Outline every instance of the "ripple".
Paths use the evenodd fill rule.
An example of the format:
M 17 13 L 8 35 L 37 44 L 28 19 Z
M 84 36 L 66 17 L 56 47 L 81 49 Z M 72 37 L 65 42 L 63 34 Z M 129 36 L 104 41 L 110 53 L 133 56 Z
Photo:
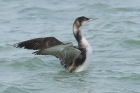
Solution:
M 10 21 L 5 19 L 1 19 L 0 22 L 0 24 L 6 24 L 10 23 Z
M 24 62 L 22 61 L 13 60 L 13 63 L 8 66 L 10 66 L 16 69 L 18 68 L 22 68 L 22 67 L 30 69 L 42 68 L 43 67 L 47 65 L 40 59 L 35 57 L 35 58 L 28 59 L 25 61 Z
M 131 25 L 136 25 L 139 24 L 133 21 L 122 21 L 125 23 Z
M 94 4 L 88 6 L 92 8 L 96 8 L 100 9 L 100 8 L 104 9 L 110 7 L 110 5 L 103 3 L 97 3 L 95 4 Z
M 139 12 L 140 10 L 140 9 L 131 7 L 119 7 L 115 8 L 113 8 L 107 9 L 111 12 Z
M 2 92 L 5 93 L 26 93 L 28 92 L 23 89 L 20 89 L 20 88 L 13 86 L 11 86 L 7 88 Z
M 18 13 L 31 13 L 29 12 L 33 13 L 31 12 L 39 13 L 52 12 L 50 10 L 45 8 L 39 7 L 31 7 L 29 8 L 25 8 L 19 11 Z
M 140 74 L 135 73 L 131 73 L 131 74 L 126 75 L 119 78 L 119 79 L 124 80 L 133 80 L 140 81 Z
M 47 17 L 45 16 L 49 17 L 53 15 L 53 11 L 49 9 L 40 7 L 28 7 L 30 8 L 25 8 L 19 11 L 18 10 L 18 14 L 23 15 L 18 18 L 19 19 L 26 20 L 24 19 L 30 20 L 28 19 L 32 20 L 40 18 L 44 18 L 43 19 Z
M 126 46 L 132 48 L 139 48 L 140 46 L 140 40 L 128 39 L 129 40 L 124 40 L 124 41 L 120 43 L 124 46 Z

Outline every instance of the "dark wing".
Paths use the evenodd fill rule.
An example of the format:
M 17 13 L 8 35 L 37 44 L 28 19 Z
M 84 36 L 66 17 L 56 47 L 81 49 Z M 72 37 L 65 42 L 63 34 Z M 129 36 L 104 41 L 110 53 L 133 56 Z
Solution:
M 39 55 L 53 55 L 57 57 L 61 60 L 62 63 L 60 64 L 65 67 L 66 67 L 71 64 L 73 63 L 71 62 L 73 62 L 80 56 L 81 52 L 81 51 L 73 47 L 73 46 L 70 42 L 69 44 L 63 45 L 58 45 L 50 48 L 44 49 L 42 49 L 38 51 L 34 52 L 34 54 Z
M 24 47 L 26 49 L 31 49 L 36 50 L 46 48 L 52 47 L 52 46 L 64 44 L 65 43 L 63 43 L 55 38 L 56 37 L 48 37 L 44 38 L 37 38 L 25 41 L 17 43 L 18 44 L 14 44 L 15 47 L 20 48 Z

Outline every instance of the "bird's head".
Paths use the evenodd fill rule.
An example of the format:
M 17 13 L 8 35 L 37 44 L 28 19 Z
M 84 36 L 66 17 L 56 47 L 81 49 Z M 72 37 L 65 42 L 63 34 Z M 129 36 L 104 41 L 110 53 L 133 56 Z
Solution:
M 86 22 L 97 19 L 98 18 L 88 18 L 84 16 L 83 16 L 76 18 L 76 19 L 74 23 L 76 26 L 77 24 L 77 28 L 78 27 L 82 26 L 83 22 Z

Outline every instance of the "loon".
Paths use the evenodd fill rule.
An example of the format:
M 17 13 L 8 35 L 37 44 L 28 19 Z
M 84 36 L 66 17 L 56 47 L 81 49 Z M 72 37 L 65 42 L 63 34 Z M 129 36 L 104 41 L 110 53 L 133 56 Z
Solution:
M 73 32 L 74 36 L 76 39 L 78 43 L 78 46 L 72 46 L 74 45 L 70 42 L 71 43 L 64 43 L 60 41 L 54 37 L 37 38 L 21 42 L 14 44 L 14 47 L 19 48 L 29 49 L 36 50 L 33 54 L 38 55 L 52 55 L 58 58 L 59 58 L 61 64 L 64 68 L 70 72 L 80 72 L 86 70 L 89 65 L 90 62 L 92 58 L 92 48 L 86 39 L 82 34 L 80 30 L 80 26 L 81 27 L 83 22 L 93 20 L 92 18 L 88 18 L 84 16 L 83 16 L 76 18 L 76 19 L 73 24 Z

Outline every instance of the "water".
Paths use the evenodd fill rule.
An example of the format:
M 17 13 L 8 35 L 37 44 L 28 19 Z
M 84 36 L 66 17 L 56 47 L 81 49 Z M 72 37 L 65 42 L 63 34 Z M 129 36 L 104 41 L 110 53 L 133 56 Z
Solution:
M 0 37 L 1 35 L 0 44 L 0 92 L 3 93 L 63 93 L 140 93 L 140 15 L 140 0 L 79 0 L 75 1 L 65 0 L 60 1 L 52 0 L 0 0 Z M 73 37 L 72 30 L 72 24 L 76 17 L 85 15 L 84 16 L 88 17 L 93 18 L 98 18 L 98 20 L 87 23 L 86 25 L 82 27 L 82 33 L 87 39 L 90 43 L 93 49 L 93 58 L 88 69 L 86 71 L 78 73 L 71 73 L 65 72 L 64 68 L 60 67 L 59 60 L 54 57 L 50 56 L 37 56 L 32 54 L 33 50 L 29 51 L 24 49 L 18 49 L 13 47 L 12 45 L 18 42 L 38 37 L 42 37 L 53 36 L 61 41 L 66 42 L 72 41 L 76 46 L 76 41 Z

